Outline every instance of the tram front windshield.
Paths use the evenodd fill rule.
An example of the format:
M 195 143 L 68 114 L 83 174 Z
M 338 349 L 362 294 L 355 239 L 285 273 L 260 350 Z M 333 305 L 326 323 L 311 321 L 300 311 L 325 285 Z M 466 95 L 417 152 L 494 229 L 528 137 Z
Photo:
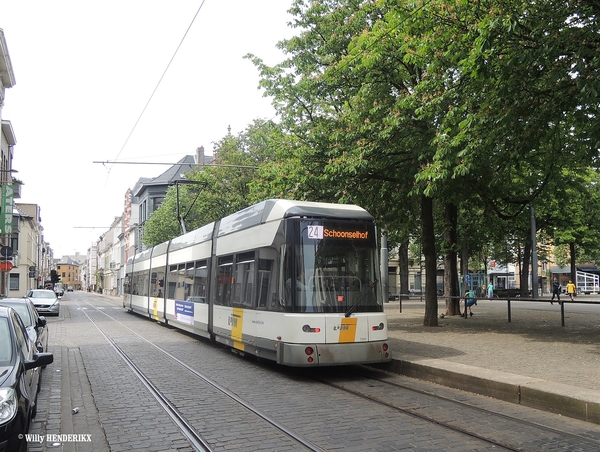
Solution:
M 370 223 L 347 221 L 339 221 L 295 220 L 290 223 L 286 256 L 284 260 L 284 273 L 286 292 L 286 307 L 294 312 L 332 312 L 336 313 L 363 312 L 383 312 L 381 292 L 378 286 L 379 272 L 374 225 Z

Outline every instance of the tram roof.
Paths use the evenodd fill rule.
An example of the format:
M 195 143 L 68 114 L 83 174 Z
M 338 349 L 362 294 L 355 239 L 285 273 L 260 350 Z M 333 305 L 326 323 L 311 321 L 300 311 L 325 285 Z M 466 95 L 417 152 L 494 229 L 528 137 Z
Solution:
M 367 211 L 360 207 L 355 205 L 340 204 L 274 199 L 270 199 L 249 207 L 226 217 L 221 220 L 219 228 L 219 236 L 268 222 L 293 217 L 336 219 L 349 219 L 369 221 L 374 221 L 374 219 Z
M 271 221 L 275 221 L 287 218 L 314 218 L 359 220 L 373 222 L 374 218 L 364 209 L 356 205 L 275 199 L 269 199 L 225 217 L 220 221 L 218 235 L 221 236 Z M 170 252 L 184 247 L 210 240 L 215 223 L 214 222 L 173 239 L 171 243 Z M 169 242 L 165 242 L 136 254 L 136 261 L 149 259 L 153 249 L 157 252 L 166 250 Z M 129 257 L 128 263 L 133 262 L 133 257 Z

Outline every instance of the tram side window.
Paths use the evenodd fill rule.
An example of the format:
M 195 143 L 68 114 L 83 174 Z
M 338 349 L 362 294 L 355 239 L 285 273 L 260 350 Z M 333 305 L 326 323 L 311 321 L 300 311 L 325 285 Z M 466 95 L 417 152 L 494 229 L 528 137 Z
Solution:
M 185 283 L 186 285 L 185 270 L 185 264 L 179 264 L 177 272 L 177 280 L 176 278 L 177 283 L 175 291 L 175 300 L 185 300 L 186 298 Z
M 216 298 L 215 300 L 217 304 L 228 306 L 232 306 L 233 272 L 233 256 L 221 256 L 218 261 L 217 288 Z
M 177 265 L 171 265 L 169 268 L 168 287 L 167 298 L 172 299 L 176 298 L 175 297 L 175 292 L 177 284 L 178 274 L 178 269 Z
M 139 276 L 138 272 L 131 274 L 131 286 L 130 290 L 132 295 L 138 295 L 139 293 L 138 286 L 139 288 Z
M 163 266 L 152 270 L 154 270 L 151 275 L 151 289 L 150 295 L 154 297 L 162 297 L 164 292 L 163 285 L 164 287 L 164 282 L 166 267 Z
M 206 303 L 206 293 L 208 281 L 207 278 L 208 275 L 207 270 L 208 269 L 206 260 L 196 262 L 194 267 L 193 282 L 193 289 L 191 299 L 191 301 L 202 303 Z
M 240 305 L 246 307 L 252 307 L 253 303 L 255 272 L 255 256 L 253 252 L 237 255 L 234 295 L 234 305 Z
M 183 280 L 184 293 L 184 300 L 188 300 L 193 292 L 194 276 L 194 262 L 189 262 L 185 264 L 184 281 Z
M 123 292 L 125 295 L 133 293 L 132 292 L 132 281 L 131 274 L 127 274 L 123 282 Z
M 137 294 L 143 296 L 148 296 L 148 271 L 144 270 L 137 273 L 138 279 L 137 290 Z
M 273 288 L 271 288 L 272 284 L 272 273 L 274 266 L 274 260 L 259 259 L 258 277 L 257 290 L 258 288 L 258 308 L 266 308 L 268 305 L 268 301 L 275 296 Z

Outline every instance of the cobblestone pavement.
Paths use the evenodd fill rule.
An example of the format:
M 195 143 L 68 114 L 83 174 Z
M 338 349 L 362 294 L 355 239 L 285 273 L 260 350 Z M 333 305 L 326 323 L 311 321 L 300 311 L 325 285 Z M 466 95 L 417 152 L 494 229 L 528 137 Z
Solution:
M 386 303 L 385 310 L 388 315 L 388 332 L 394 360 L 387 368 L 402 374 L 560 414 L 600 424 L 600 305 L 565 305 L 565 327 L 561 326 L 560 306 L 547 303 L 525 305 L 521 302 L 512 302 L 512 321 L 508 322 L 507 302 L 499 300 L 480 300 L 469 318 L 451 317 L 439 318 L 439 327 L 423 327 L 424 302 L 417 299 Z M 130 428 L 122 423 L 120 413 L 102 408 L 109 400 L 111 390 L 120 401 L 124 396 L 136 398 L 135 389 L 130 382 L 101 381 L 105 375 L 120 375 L 110 367 L 118 363 L 107 353 L 106 359 L 97 351 L 95 356 L 90 355 L 98 343 L 104 343 L 96 329 L 70 306 L 58 318 L 49 320 L 51 349 L 56 361 L 44 371 L 42 389 L 39 395 L 38 417 L 32 423 L 30 433 L 44 439 L 43 444 L 29 443 L 30 452 L 53 450 L 72 451 L 110 451 L 106 438 L 115 447 L 131 450 L 159 450 L 157 443 L 132 442 Z M 179 434 L 170 431 L 159 433 L 171 441 L 170 449 L 189 450 Z M 161 414 L 148 412 L 149 402 L 138 412 L 140 419 L 165 416 Z M 94 442 L 87 442 L 85 438 L 65 439 L 65 435 L 84 431 Z M 89 369 L 82 368 L 85 361 L 100 363 Z M 439 314 L 445 311 L 444 303 L 439 304 Z M 75 408 L 80 409 L 76 415 L 70 412 Z M 119 303 L 115 303 L 114 309 L 121 310 Z M 93 384 L 100 389 L 92 393 Z M 118 441 L 122 437 L 127 440 L 126 444 Z M 166 419 L 161 425 L 171 426 Z
M 565 303 L 565 327 L 561 326 L 561 308 L 558 303 L 515 301 L 511 302 L 511 322 L 508 322 L 508 309 L 506 300 L 480 300 L 473 308 L 473 316 L 466 319 L 458 316 L 439 318 L 439 327 L 423 327 L 425 302 L 413 298 L 399 302 L 390 302 L 385 305 L 388 321 L 389 335 L 396 369 L 405 374 L 485 394 L 485 387 L 494 381 L 514 385 L 516 401 L 521 404 L 526 389 L 533 388 L 544 393 L 547 400 L 537 407 L 582 419 L 587 413 L 575 417 L 572 412 L 560 412 L 561 404 L 581 404 L 581 410 L 588 411 L 586 419 L 600 424 L 600 305 Z M 445 313 L 445 302 L 438 305 L 439 314 Z M 494 396 L 496 389 L 488 394 Z M 477 379 L 488 383 L 477 383 Z

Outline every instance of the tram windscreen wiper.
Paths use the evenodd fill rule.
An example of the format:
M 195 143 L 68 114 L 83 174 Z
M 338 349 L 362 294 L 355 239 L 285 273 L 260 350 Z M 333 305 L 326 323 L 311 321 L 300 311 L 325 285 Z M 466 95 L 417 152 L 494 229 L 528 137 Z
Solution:
M 366 296 L 370 291 L 378 282 L 378 280 L 375 280 L 371 283 L 367 283 L 367 285 L 363 290 L 357 299 L 353 304 L 345 313 L 345 317 L 348 317 L 353 313 L 357 306 L 359 306 L 366 297 Z

